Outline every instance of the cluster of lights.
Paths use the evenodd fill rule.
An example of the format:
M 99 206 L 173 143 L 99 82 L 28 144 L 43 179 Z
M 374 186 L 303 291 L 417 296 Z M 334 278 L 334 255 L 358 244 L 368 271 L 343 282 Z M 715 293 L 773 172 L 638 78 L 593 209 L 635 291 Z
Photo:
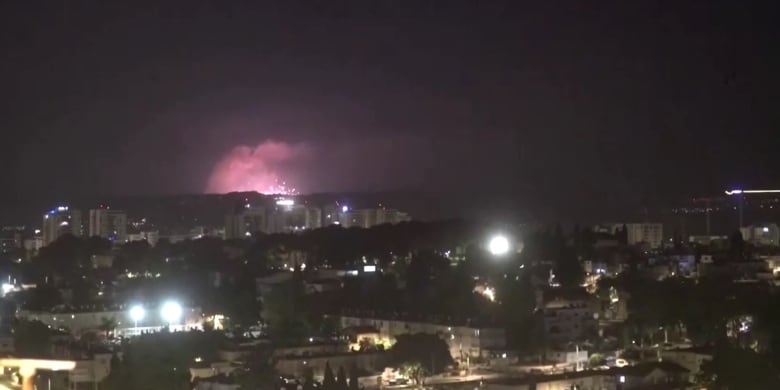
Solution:
M 294 199 L 280 198 L 275 201 L 276 205 L 281 206 L 285 206 L 289 207 L 294 205 L 295 203 Z
M 160 315 L 163 320 L 169 324 L 177 324 L 181 319 L 183 312 L 182 306 L 178 302 L 172 301 L 167 301 L 160 307 Z M 130 308 L 129 313 L 130 317 L 136 324 L 141 321 L 146 317 L 146 309 L 141 305 L 135 305 Z
M 298 193 L 295 187 L 288 187 L 286 182 L 282 180 L 281 184 L 277 179 L 274 183 L 264 190 L 259 191 L 263 194 L 268 195 L 281 195 L 290 196 L 299 194 Z

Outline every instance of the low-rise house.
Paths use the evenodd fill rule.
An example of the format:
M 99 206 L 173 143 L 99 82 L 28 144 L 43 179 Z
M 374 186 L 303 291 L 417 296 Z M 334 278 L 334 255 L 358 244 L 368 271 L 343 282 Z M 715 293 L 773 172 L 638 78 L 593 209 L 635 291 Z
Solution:
M 475 324 L 451 324 L 431 322 L 415 321 L 391 318 L 348 316 L 336 316 L 342 328 L 359 327 L 370 327 L 376 329 L 381 339 L 393 340 L 400 335 L 407 334 L 424 333 L 438 335 L 448 344 L 451 354 L 456 361 L 465 361 L 467 357 L 479 357 L 488 352 L 505 348 L 506 338 L 504 328 L 493 326 L 479 326 Z
M 303 376 L 307 371 L 311 370 L 315 376 L 319 377 L 323 375 L 327 363 L 335 372 L 340 366 L 347 370 L 354 366 L 361 371 L 376 372 L 381 371 L 385 366 L 387 353 L 383 351 L 372 351 L 370 352 L 352 352 L 328 353 L 306 356 L 290 356 L 275 359 L 274 368 L 280 375 L 299 376 Z
M 198 379 L 204 379 L 227 375 L 231 374 L 240 367 L 236 365 L 225 361 L 218 361 L 214 362 L 197 362 L 190 366 L 189 369 L 192 383 Z
M 326 354 L 335 354 L 347 352 L 347 345 L 342 343 L 330 342 L 315 342 L 312 339 L 312 342 L 302 345 L 278 347 L 273 350 L 271 357 L 272 359 L 288 357 L 303 357 Z
M 240 385 L 236 383 L 234 379 L 230 376 L 226 375 L 218 375 L 208 378 L 198 378 L 193 381 L 193 390 L 240 390 Z
M 668 389 L 687 388 L 687 370 L 675 364 L 666 362 L 643 363 L 635 366 L 603 370 L 595 370 L 575 372 L 569 372 L 552 375 L 525 376 L 521 377 L 486 380 L 478 382 L 466 382 L 452 387 L 462 390 L 471 390 L 476 387 L 485 390 L 569 390 L 573 389 L 590 390 Z
M 662 360 L 674 363 L 688 370 L 689 374 L 689 380 L 693 381 L 696 376 L 701 370 L 702 364 L 713 359 L 713 354 L 711 348 L 701 347 L 693 347 L 695 348 L 690 348 L 663 350 L 661 353 Z

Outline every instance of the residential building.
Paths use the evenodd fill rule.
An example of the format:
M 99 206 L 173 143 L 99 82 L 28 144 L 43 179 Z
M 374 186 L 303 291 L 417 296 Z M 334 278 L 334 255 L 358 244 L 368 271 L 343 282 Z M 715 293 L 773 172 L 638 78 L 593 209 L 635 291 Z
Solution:
M 71 234 L 78 237 L 82 236 L 82 216 L 80 210 L 71 209 L 66 206 L 59 206 L 46 213 L 43 217 L 43 225 L 42 229 L 44 246 L 49 245 L 63 235 L 67 234 Z
M 652 249 L 660 249 L 663 245 L 663 224 L 659 223 L 611 223 L 609 224 L 596 226 L 593 231 L 615 234 L 626 228 L 625 237 L 627 245 L 644 245 Z
M 39 250 L 43 247 L 43 237 L 39 236 L 36 236 L 24 239 L 23 244 L 24 249 L 31 255 L 37 254 Z
M 93 268 L 98 269 L 98 268 L 103 269 L 111 268 L 114 262 L 114 254 L 95 254 L 91 256 L 91 261 Z
M 342 328 L 357 327 L 374 327 L 384 339 L 393 340 L 399 335 L 406 334 L 425 333 L 437 335 L 443 339 L 449 346 L 450 352 L 455 360 L 465 361 L 466 357 L 476 357 L 481 356 L 490 350 L 503 349 L 506 343 L 505 329 L 498 327 L 486 327 L 471 325 L 444 324 L 427 322 L 411 321 L 396 319 L 387 319 L 371 317 L 336 316 Z
M 265 207 L 259 206 L 251 206 L 247 204 L 245 208 L 238 211 L 232 214 L 227 215 L 225 219 L 225 239 L 239 239 L 248 237 L 257 232 L 268 233 L 268 225 Z
M 340 224 L 339 214 L 341 209 L 337 203 L 332 203 L 323 205 L 321 214 L 322 220 L 322 226 L 328 226 L 338 224 Z
M 75 361 L 76 365 L 74 369 L 68 372 L 68 381 L 74 389 L 85 388 L 95 388 L 108 377 L 111 371 L 111 365 L 112 353 L 98 353 L 93 355 L 90 359 L 79 359 Z
M 665 361 L 671 362 L 679 365 L 687 370 L 689 374 L 689 381 L 693 382 L 696 378 L 696 376 L 701 370 L 702 364 L 713 359 L 713 353 L 711 348 L 685 348 L 681 349 L 661 350 L 661 358 Z
M 147 241 L 150 246 L 155 246 L 159 240 L 160 236 L 159 231 L 155 230 L 150 230 L 148 231 L 143 231 L 131 233 L 127 235 L 127 242 L 142 241 Z
M 89 237 L 97 236 L 108 239 L 113 242 L 124 243 L 127 241 L 127 216 L 125 212 L 120 210 L 113 210 L 101 204 L 101 208 L 89 210 Z
M 310 369 L 315 377 L 321 377 L 324 373 L 326 364 L 330 366 L 332 370 L 337 371 L 342 368 L 347 372 L 351 367 L 355 367 L 360 370 L 371 372 L 376 372 L 381 370 L 386 366 L 387 360 L 386 352 L 373 351 L 371 352 L 347 352 L 315 354 L 306 356 L 291 356 L 274 358 L 274 370 L 282 375 L 303 377 Z
M 229 376 L 221 375 L 216 376 L 205 379 L 199 379 L 195 381 L 195 386 L 192 390 L 237 390 L 241 389 L 241 385 L 237 383 L 233 377 Z
M 322 212 L 320 208 L 303 204 L 296 204 L 293 199 L 277 199 L 276 203 L 270 210 L 267 217 L 268 221 L 267 231 L 270 233 L 284 233 L 295 232 L 310 229 L 316 229 L 322 227 Z
M 760 246 L 778 246 L 780 243 L 780 229 L 777 224 L 773 223 L 767 223 L 769 224 L 752 225 L 740 228 L 740 232 L 744 241 Z
M 235 380 L 232 376 L 222 375 L 218 375 L 202 379 L 198 379 L 194 381 L 194 385 L 193 390 L 237 390 L 241 389 L 241 385 L 235 382 Z
M 597 370 L 574 372 L 568 372 L 552 375 L 534 375 L 518 377 L 505 377 L 496 379 L 480 380 L 477 387 L 484 390 L 548 390 L 593 389 L 616 390 L 641 389 L 670 389 L 687 388 L 687 370 L 674 363 L 666 362 L 650 362 L 619 368 L 614 368 L 607 370 Z M 475 388 L 475 382 L 455 387 L 463 390 Z
M 379 225 L 386 224 L 396 224 L 411 220 L 408 214 L 395 209 L 382 208 L 372 208 L 348 210 L 348 209 L 339 214 L 340 224 L 345 227 L 355 227 L 368 228 Z
M 595 331 L 597 323 L 594 314 L 593 308 L 586 298 L 566 297 L 556 297 L 545 302 L 543 305 L 544 327 L 546 338 L 552 345 L 561 344 L 582 339 L 586 337 L 590 331 Z
M 705 235 L 690 235 L 688 241 L 691 244 L 706 245 L 710 245 L 714 243 L 727 242 L 729 236 Z

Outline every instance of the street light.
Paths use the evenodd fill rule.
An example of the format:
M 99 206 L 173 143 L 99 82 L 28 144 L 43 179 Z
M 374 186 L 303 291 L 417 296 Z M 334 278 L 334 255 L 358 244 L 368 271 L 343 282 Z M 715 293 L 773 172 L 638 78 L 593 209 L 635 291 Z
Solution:
M 505 254 L 509 252 L 510 247 L 509 240 L 505 236 L 501 235 L 497 235 L 492 237 L 488 243 L 488 249 L 491 254 L 495 256 L 500 256 Z
M 131 318 L 134 322 L 134 334 L 138 332 L 138 322 L 143 320 L 146 314 L 143 306 L 139 305 L 135 305 L 130 308 L 129 314 Z
M 161 308 L 161 317 L 167 322 L 169 326 L 179 321 L 182 315 L 182 308 L 180 304 L 173 301 L 165 302 Z

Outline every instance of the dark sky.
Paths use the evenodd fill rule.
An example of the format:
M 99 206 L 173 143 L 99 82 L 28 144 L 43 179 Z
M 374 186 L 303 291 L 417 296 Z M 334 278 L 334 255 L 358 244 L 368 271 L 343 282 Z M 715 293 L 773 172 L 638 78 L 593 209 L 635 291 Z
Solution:
M 305 151 L 274 162 L 268 168 L 303 191 L 406 189 L 443 192 L 479 201 L 481 190 L 506 197 L 521 196 L 548 208 L 561 201 L 576 207 L 635 205 L 718 191 L 728 186 L 780 187 L 780 77 L 780 42 L 776 2 L 720 1 L 400 1 L 199 1 L 130 2 L 76 1 L 5 1 L 0 6 L 0 125 L 3 135 L 0 152 L 6 199 L 46 193 L 63 197 L 78 194 L 206 192 L 213 167 L 237 146 L 255 147 L 271 139 Z

